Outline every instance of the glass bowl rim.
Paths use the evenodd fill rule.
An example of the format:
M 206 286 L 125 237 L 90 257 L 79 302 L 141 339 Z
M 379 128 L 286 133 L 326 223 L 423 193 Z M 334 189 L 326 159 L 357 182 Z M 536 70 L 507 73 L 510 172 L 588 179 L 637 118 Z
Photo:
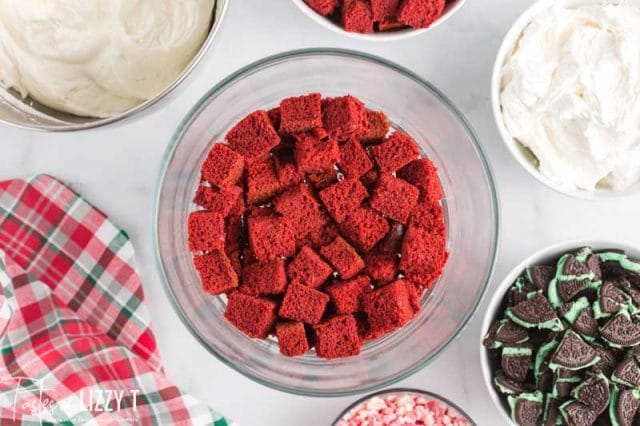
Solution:
M 436 393 L 429 391 L 413 388 L 406 388 L 397 388 L 385 389 L 366 395 L 352 403 L 339 414 L 333 422 L 331 426 L 336 426 L 339 421 L 348 413 L 353 409 L 365 402 L 375 397 L 390 394 L 418 394 L 433 399 L 438 400 L 454 410 L 472 424 L 470 425 L 476 425 L 475 421 L 459 406 L 448 399 Z
M 497 259 L 500 236 L 500 215 L 497 189 L 491 167 L 474 130 L 458 108 L 437 88 L 408 69 L 378 56 L 346 49 L 330 48 L 309 48 L 282 52 L 253 62 L 241 68 L 224 78 L 205 93 L 188 112 L 176 129 L 165 151 L 156 181 L 153 200 L 152 221 L 152 242 L 156 268 L 163 287 L 172 307 L 183 324 L 194 338 L 211 354 L 223 363 L 244 376 L 271 389 L 302 396 L 319 397 L 336 397 L 349 396 L 378 390 L 398 382 L 420 371 L 435 359 L 455 340 L 460 336 L 476 313 L 492 279 Z M 241 78 L 249 76 L 265 67 L 288 59 L 328 55 L 358 59 L 387 67 L 416 82 L 437 98 L 455 117 L 467 134 L 482 165 L 490 189 L 495 231 L 487 277 L 483 285 L 479 296 L 469 311 L 456 332 L 452 334 L 438 350 L 422 359 L 420 363 L 396 376 L 390 378 L 379 383 L 350 390 L 328 392 L 293 388 L 273 383 L 256 376 L 222 356 L 199 335 L 185 317 L 172 291 L 165 272 L 160 253 L 158 226 L 159 209 L 161 192 L 169 164 L 181 139 L 198 114 L 206 108 L 209 99 L 215 94 Z

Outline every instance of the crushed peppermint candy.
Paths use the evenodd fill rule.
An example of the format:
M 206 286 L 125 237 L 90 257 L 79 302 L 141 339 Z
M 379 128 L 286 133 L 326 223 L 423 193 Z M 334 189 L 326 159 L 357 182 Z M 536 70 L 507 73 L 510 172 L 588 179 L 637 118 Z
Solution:
M 383 397 L 378 396 L 371 398 L 349 411 L 341 420 L 337 422 L 336 426 L 398 426 L 402 425 L 411 426 L 438 426 L 442 425 L 453 426 L 471 426 L 471 422 L 451 408 L 439 401 L 418 395 L 404 394 L 391 394 Z

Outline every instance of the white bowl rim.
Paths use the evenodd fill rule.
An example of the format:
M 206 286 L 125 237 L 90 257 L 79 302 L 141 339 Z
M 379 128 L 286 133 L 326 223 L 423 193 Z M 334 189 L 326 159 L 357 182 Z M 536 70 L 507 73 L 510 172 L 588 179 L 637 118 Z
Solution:
M 503 119 L 500 100 L 501 71 L 512 48 L 519 37 L 531 21 L 533 17 L 545 9 L 561 4 L 570 7 L 592 4 L 619 4 L 624 0 L 537 0 L 518 17 L 501 42 L 492 71 L 491 84 L 491 101 L 493 116 L 501 137 L 508 150 L 521 166 L 540 182 L 559 193 L 583 200 L 605 200 L 628 197 L 640 193 L 640 183 L 636 183 L 629 188 L 621 191 L 607 190 L 601 190 L 591 191 L 579 189 L 567 189 L 543 175 L 535 165 L 525 156 L 518 143 L 507 129 Z
M 588 246 L 597 251 L 605 249 L 622 249 L 633 258 L 640 258 L 640 247 L 617 241 L 598 239 L 578 239 L 556 243 L 538 250 L 524 259 L 512 269 L 508 273 L 498 286 L 493 289 L 493 293 L 487 307 L 482 324 L 479 342 L 481 367 L 484 384 L 495 406 L 509 423 L 513 424 L 510 414 L 504 408 L 504 403 L 493 385 L 493 378 L 489 360 L 489 351 L 483 345 L 484 336 L 495 318 L 499 307 L 502 303 L 508 289 L 527 267 L 561 255 L 575 249 Z
M 407 29 L 391 32 L 380 32 L 369 34 L 365 34 L 346 31 L 325 17 L 319 14 L 312 9 L 302 0 L 292 0 L 303 13 L 320 25 L 334 32 L 354 39 L 370 41 L 391 41 L 402 40 L 417 36 L 426 32 L 438 26 L 448 19 L 453 15 L 462 7 L 466 0 L 456 0 L 451 5 L 447 5 L 448 9 L 428 28 L 416 29 Z
M 135 117 L 140 117 L 142 113 L 150 111 L 152 107 L 156 106 L 174 93 L 202 62 L 211 48 L 213 42 L 221 27 L 229 5 L 230 0 L 216 0 L 215 17 L 207 36 L 194 56 L 178 76 L 166 87 L 159 93 L 153 97 L 134 107 L 111 117 L 103 118 L 97 118 L 92 121 L 84 123 L 59 126 L 49 124 L 41 125 L 30 125 L 9 121 L 0 117 L 0 123 L 8 126 L 25 130 L 47 132 L 54 132 L 59 133 L 81 131 L 107 126 L 111 124 L 131 119 Z M 217 2 L 221 2 L 221 8 L 217 9 Z

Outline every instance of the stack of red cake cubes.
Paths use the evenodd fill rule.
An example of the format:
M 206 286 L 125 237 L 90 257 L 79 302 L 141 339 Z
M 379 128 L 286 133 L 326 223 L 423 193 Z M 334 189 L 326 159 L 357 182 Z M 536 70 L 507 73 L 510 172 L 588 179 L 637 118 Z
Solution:
M 226 135 L 226 141 L 214 143 L 203 164 L 194 202 L 200 209 L 191 213 L 188 220 L 189 247 L 204 290 L 213 295 L 227 294 L 226 319 L 249 337 L 263 339 L 276 335 L 282 355 L 299 356 L 314 348 L 317 356 L 330 359 L 358 355 L 362 343 L 405 326 L 420 309 L 420 297 L 440 276 L 447 257 L 445 224 L 441 202 L 442 194 L 436 168 L 428 158 L 421 157 L 417 144 L 408 134 L 392 130 L 384 112 L 367 110 L 361 101 L 351 96 L 324 99 L 316 93 L 283 100 L 277 109 L 253 112 L 236 124 Z
M 347 32 L 369 33 L 391 31 L 406 28 L 427 28 L 441 16 L 445 8 L 447 0 L 304 0 L 307 5 L 318 14 L 325 16 L 342 26 Z

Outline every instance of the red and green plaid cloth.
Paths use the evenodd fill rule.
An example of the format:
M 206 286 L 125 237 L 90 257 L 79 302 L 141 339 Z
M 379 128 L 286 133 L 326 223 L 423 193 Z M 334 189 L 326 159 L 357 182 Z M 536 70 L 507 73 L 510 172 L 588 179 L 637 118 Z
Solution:
M 52 177 L 41 175 L 27 181 L 15 180 L 0 183 L 0 424 L 140 424 L 193 424 L 228 425 L 228 421 L 191 396 L 183 393 L 171 383 L 163 373 L 140 280 L 135 270 L 133 247 L 126 233 L 113 225 L 104 214 Z

